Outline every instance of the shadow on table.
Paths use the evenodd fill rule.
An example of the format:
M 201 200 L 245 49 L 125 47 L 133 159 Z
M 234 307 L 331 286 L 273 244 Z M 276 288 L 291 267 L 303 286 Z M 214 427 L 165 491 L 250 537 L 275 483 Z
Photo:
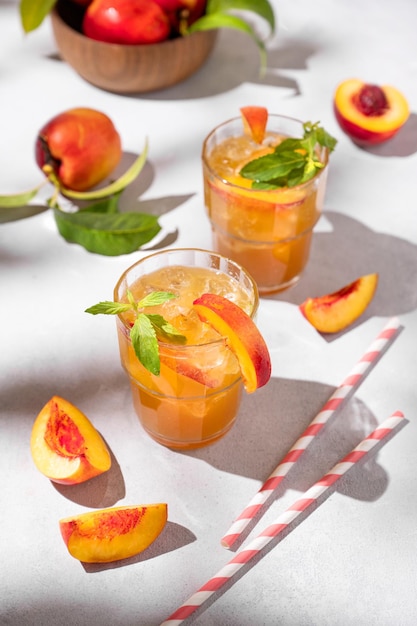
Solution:
M 254 395 L 244 397 L 238 419 L 232 430 L 221 440 L 210 447 L 182 453 L 203 460 L 221 471 L 258 480 L 260 488 L 334 392 L 334 387 L 307 381 L 274 378 Z M 362 401 L 353 398 L 331 417 L 303 454 L 242 534 L 241 538 L 233 545 L 233 550 L 239 548 L 264 511 L 288 489 L 303 493 L 308 489 L 373 431 L 389 414 L 376 417 Z M 371 502 L 377 500 L 385 492 L 389 479 L 387 472 L 378 464 L 377 455 L 372 454 L 358 471 L 352 471 L 336 484 L 337 490 L 350 498 Z M 242 500 L 240 514 L 256 494 L 256 490 L 247 498 Z
M 237 423 L 224 439 L 209 447 L 183 453 L 203 460 L 222 471 L 264 482 L 335 390 L 331 386 L 309 381 L 273 378 L 266 387 L 260 389 L 253 395 L 244 395 Z M 376 427 L 379 420 L 360 400 L 353 398 L 332 417 L 282 482 L 283 487 L 303 492 L 307 489 Z M 382 494 L 387 484 L 386 472 L 373 460 L 365 470 L 367 476 L 349 487 L 349 495 L 360 500 L 374 500 Z M 387 415 L 378 418 L 386 419 Z
M 168 521 L 162 532 L 156 540 L 145 550 L 141 553 L 135 556 L 130 558 L 108 563 L 98 563 L 94 564 L 86 563 L 81 564 L 87 573 L 94 573 L 109 569 L 115 569 L 146 561 L 175 550 L 196 541 L 196 536 L 184 526 Z
M 292 288 L 268 299 L 283 301 L 298 305 L 307 298 L 331 293 L 361 276 L 376 272 L 379 276 L 378 286 L 374 298 L 367 309 L 357 322 L 340 333 L 333 335 L 324 335 L 328 341 L 334 341 L 342 334 L 351 330 L 373 316 L 388 317 L 408 313 L 417 309 L 417 246 L 406 240 L 392 235 L 376 232 L 353 218 L 328 210 L 323 216 L 331 223 L 332 232 L 318 232 L 314 235 L 309 263 L 299 283 Z
M 385 157 L 407 157 L 417 152 L 417 116 L 415 113 L 411 113 L 409 119 L 393 138 L 385 143 L 378 145 L 362 148 L 365 151 L 371 153 L 376 156 Z
M 317 52 L 316 46 L 307 41 L 298 41 L 293 39 L 278 45 L 272 43 L 267 46 L 267 67 L 265 73 L 261 77 L 259 52 L 256 45 L 246 34 L 228 29 L 220 32 L 213 52 L 204 65 L 196 73 L 186 80 L 168 89 L 144 94 L 135 94 L 129 97 L 151 100 L 181 100 L 205 98 L 217 95 L 234 89 L 245 83 L 273 86 L 287 89 L 294 95 L 300 94 L 299 86 L 296 80 L 288 75 L 288 70 L 294 70 L 307 69 L 307 61 L 310 56 Z

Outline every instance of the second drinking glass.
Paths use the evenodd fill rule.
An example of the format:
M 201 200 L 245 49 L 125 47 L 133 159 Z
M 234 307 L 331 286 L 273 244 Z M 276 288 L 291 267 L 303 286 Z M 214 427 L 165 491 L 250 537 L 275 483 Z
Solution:
M 297 282 L 308 260 L 313 229 L 322 212 L 327 176 L 328 148 L 316 145 L 317 158 L 325 165 L 313 178 L 300 185 L 269 190 L 253 189 L 250 181 L 240 175 L 241 168 L 250 161 L 273 151 L 274 146 L 285 138 L 299 138 L 303 136 L 303 122 L 279 115 L 269 115 L 265 138 L 262 144 L 256 143 L 244 129 L 241 117 L 234 118 L 216 127 L 205 139 L 202 152 L 205 204 L 212 228 L 213 248 L 221 254 L 234 260 L 248 270 L 256 281 L 261 294 L 273 293 L 287 288 Z

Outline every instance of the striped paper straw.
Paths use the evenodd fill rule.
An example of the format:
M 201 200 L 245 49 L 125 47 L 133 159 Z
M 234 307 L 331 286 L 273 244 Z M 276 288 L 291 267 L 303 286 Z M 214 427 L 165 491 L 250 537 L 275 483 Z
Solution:
M 364 379 L 367 372 L 392 342 L 399 328 L 399 322 L 398 318 L 392 318 L 378 335 L 348 375 L 327 401 L 323 407 L 295 443 L 268 478 L 246 507 L 236 519 L 221 540 L 222 546 L 229 548 L 235 543 L 249 524 L 256 516 L 266 502 L 301 456 L 332 416 L 354 392 Z
M 172 626 L 180 624 L 194 613 L 212 595 L 228 583 L 239 570 L 262 551 L 266 545 L 286 529 L 301 514 L 311 513 L 313 508 L 319 506 L 324 500 L 323 494 L 356 464 L 360 461 L 376 446 L 391 434 L 395 434 L 394 429 L 402 422 L 404 426 L 406 422 L 402 413 L 398 410 L 388 418 L 308 490 L 299 499 L 277 518 L 277 520 L 250 542 L 246 548 L 236 553 L 234 557 L 212 578 L 206 583 L 167 619 L 160 626 Z

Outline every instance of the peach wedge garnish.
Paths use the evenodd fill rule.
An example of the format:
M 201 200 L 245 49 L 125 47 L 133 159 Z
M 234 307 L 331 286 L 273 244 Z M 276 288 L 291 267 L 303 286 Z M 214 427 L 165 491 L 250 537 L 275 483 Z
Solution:
M 30 443 L 30 447 L 33 460 L 38 470 L 52 481 L 63 484 L 75 484 L 83 482 L 108 470 L 111 465 L 111 459 L 109 451 L 103 439 L 87 417 L 76 407 L 66 400 L 58 396 L 53 396 L 42 409 L 33 424 Z
M 162 531 L 167 521 L 167 504 L 162 502 L 157 504 L 114 507 L 80 514 L 76 516 L 64 518 L 59 521 L 61 534 L 69 552 L 74 558 L 86 563 L 104 563 L 129 558 L 140 553 L 152 544 Z
M 265 136 L 265 132 L 268 119 L 268 111 L 265 107 L 257 106 L 240 107 L 240 111 L 243 123 L 245 134 L 249 134 L 256 143 L 261 144 Z
M 229 300 L 216 294 L 206 293 L 195 300 L 193 304 L 201 320 L 209 324 L 224 338 L 228 346 L 238 359 L 245 389 L 250 394 L 267 383 L 271 375 L 271 364 L 270 355 L 264 339 L 251 317 L 238 306 Z
M 378 274 L 374 273 L 359 278 L 337 291 L 330 294 L 305 300 L 299 307 L 302 313 L 309 322 L 319 331 L 325 333 L 336 333 L 346 328 L 362 315 L 371 301 L 375 293 L 378 282 Z

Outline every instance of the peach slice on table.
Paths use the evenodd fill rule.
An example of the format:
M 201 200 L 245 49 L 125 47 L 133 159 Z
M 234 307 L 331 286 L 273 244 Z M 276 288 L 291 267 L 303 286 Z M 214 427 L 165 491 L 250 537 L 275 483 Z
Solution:
M 344 132 L 358 145 L 367 146 L 383 143 L 393 137 L 406 122 L 410 113 L 407 99 L 395 88 L 388 85 L 379 86 L 365 83 L 358 79 L 349 79 L 339 84 L 334 94 L 334 110 L 337 121 Z
M 299 307 L 302 313 L 311 324 L 319 331 L 325 333 L 335 333 L 344 329 L 356 320 L 365 311 L 372 299 L 376 290 L 378 282 L 378 274 L 372 273 L 361 277 L 337 291 L 330 294 L 305 300 Z
M 264 339 L 251 317 L 238 306 L 226 298 L 215 294 L 205 293 L 195 300 L 193 304 L 201 320 L 209 324 L 221 335 L 225 338 L 226 343 L 238 359 L 245 389 L 248 393 L 252 393 L 269 381 L 271 374 L 271 364 L 270 355 Z
M 241 107 L 240 110 L 244 128 L 244 132 L 250 136 L 256 143 L 261 144 L 265 136 L 265 132 L 268 119 L 268 111 L 265 107 L 255 106 L 248 106 L 244 107 Z
M 78 484 L 109 470 L 111 465 L 111 459 L 109 451 L 103 439 L 87 417 L 76 407 L 66 400 L 58 396 L 53 396 L 42 409 L 33 424 L 30 443 L 32 457 L 38 470 L 52 481 L 63 484 Z
M 93 511 L 70 517 L 64 518 L 59 521 L 60 532 L 69 552 L 74 558 L 86 563 L 105 563 L 132 557 L 140 553 L 152 544 L 162 531 L 167 521 L 167 503 L 158 503 L 157 504 L 115 507 Z

